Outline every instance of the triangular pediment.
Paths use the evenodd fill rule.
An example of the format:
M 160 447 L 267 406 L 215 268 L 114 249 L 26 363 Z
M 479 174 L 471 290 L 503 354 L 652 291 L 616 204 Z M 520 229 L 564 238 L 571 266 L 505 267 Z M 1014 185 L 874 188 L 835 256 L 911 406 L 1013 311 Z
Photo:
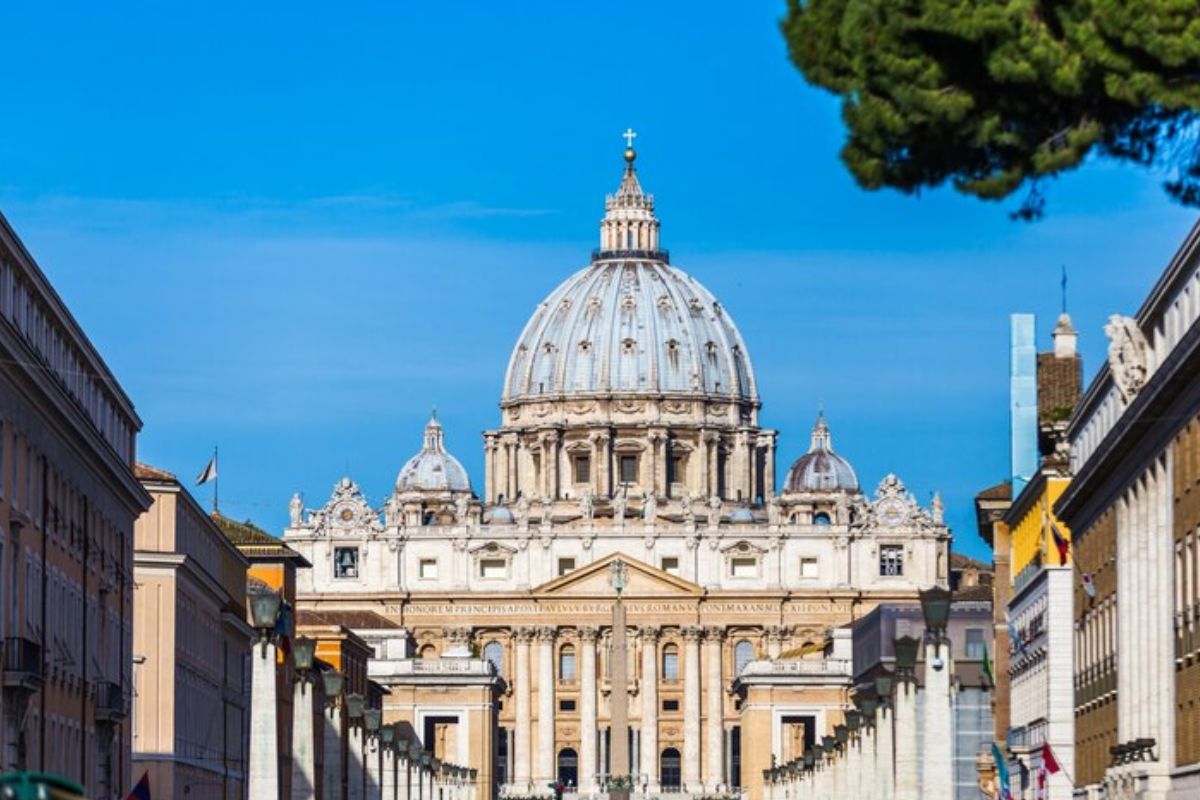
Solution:
M 535 595 L 567 596 L 611 597 L 616 594 L 611 582 L 612 563 L 619 559 L 627 566 L 626 583 L 623 594 L 627 597 L 660 597 L 664 596 L 691 597 L 702 596 L 705 591 L 702 587 L 649 565 L 626 554 L 612 554 L 533 589 Z

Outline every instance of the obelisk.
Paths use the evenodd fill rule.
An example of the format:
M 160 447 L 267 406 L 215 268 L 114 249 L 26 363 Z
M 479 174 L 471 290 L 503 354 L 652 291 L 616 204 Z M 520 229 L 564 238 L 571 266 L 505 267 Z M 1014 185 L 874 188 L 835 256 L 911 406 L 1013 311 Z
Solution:
M 616 591 L 616 598 L 613 609 L 612 632 L 612 648 L 610 657 L 611 691 L 610 765 L 609 776 L 611 780 L 609 795 L 614 800 L 622 800 L 629 795 L 630 758 L 629 747 L 629 694 L 628 690 L 626 614 L 622 599 L 622 594 L 627 576 L 627 566 L 619 559 L 611 563 L 611 581 Z

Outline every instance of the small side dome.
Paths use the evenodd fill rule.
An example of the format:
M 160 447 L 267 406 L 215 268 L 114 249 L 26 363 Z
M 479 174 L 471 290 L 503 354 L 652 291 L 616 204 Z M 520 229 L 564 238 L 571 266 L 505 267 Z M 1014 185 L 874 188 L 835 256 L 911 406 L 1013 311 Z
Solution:
M 755 519 L 753 512 L 748 508 L 743 506 L 734 509 L 729 516 L 729 523 L 740 523 L 744 524 L 753 523 Z
M 423 449 L 407 461 L 397 477 L 395 488 L 398 494 L 413 492 L 470 492 L 471 488 L 468 475 L 460 462 L 445 450 L 442 427 L 434 412 L 425 428 Z
M 503 505 L 498 505 L 489 509 L 484 518 L 485 523 L 496 525 L 507 525 L 514 524 L 515 520 L 511 511 Z
M 784 488 L 784 493 L 802 493 L 838 491 L 851 493 L 859 491 L 859 484 L 855 473 L 849 462 L 833 451 L 829 429 L 821 412 L 813 429 L 811 446 L 808 452 L 795 461 L 788 473 Z

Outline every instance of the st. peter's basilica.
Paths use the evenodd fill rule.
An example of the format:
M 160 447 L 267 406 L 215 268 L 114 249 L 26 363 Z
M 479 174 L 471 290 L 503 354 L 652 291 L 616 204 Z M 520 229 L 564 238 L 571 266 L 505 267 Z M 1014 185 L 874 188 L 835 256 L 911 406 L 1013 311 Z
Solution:
M 370 646 L 369 675 L 389 692 L 383 699 L 385 721 L 402 720 L 443 759 L 478 769 L 482 796 L 543 794 L 557 777 L 589 791 L 610 771 L 612 562 L 619 557 L 629 568 L 624 592 L 630 642 L 627 652 L 631 771 L 642 792 L 714 793 L 759 784 L 764 767 L 793 758 L 840 717 L 853 683 L 848 624 L 883 602 L 913 600 L 919 588 L 947 584 L 950 537 L 939 500 L 921 508 L 896 475 L 884 475 L 872 491 L 864 491 L 851 464 L 835 451 L 832 428 L 818 415 L 807 451 L 798 455 L 777 487 L 775 431 L 760 427 L 761 399 L 749 350 L 724 306 L 662 250 L 653 197 L 642 190 L 630 147 L 619 188 L 606 198 L 599 245 L 586 266 L 568 277 L 539 304 L 514 345 L 502 386 L 499 426 L 484 433 L 485 475 L 477 484 L 448 450 L 436 415 L 425 427 L 420 449 L 400 468 L 393 491 L 381 508 L 370 504 L 351 477 L 340 480 L 326 504 L 311 510 L 295 496 L 284 541 L 312 564 L 296 576 L 299 618 L 343 626 Z

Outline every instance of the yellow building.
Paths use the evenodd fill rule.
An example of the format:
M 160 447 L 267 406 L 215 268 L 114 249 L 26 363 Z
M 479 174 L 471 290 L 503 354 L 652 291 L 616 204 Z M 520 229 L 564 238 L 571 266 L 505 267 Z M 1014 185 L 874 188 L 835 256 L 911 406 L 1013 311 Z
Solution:
M 250 564 L 173 475 L 139 463 L 135 473 L 154 501 L 149 510 L 140 517 L 135 527 L 133 763 L 136 773 L 149 772 L 152 790 L 170 798 L 191 795 L 230 800 L 244 796 L 248 748 L 245 734 L 250 688 L 245 662 L 254 633 L 246 621 L 247 568 Z

